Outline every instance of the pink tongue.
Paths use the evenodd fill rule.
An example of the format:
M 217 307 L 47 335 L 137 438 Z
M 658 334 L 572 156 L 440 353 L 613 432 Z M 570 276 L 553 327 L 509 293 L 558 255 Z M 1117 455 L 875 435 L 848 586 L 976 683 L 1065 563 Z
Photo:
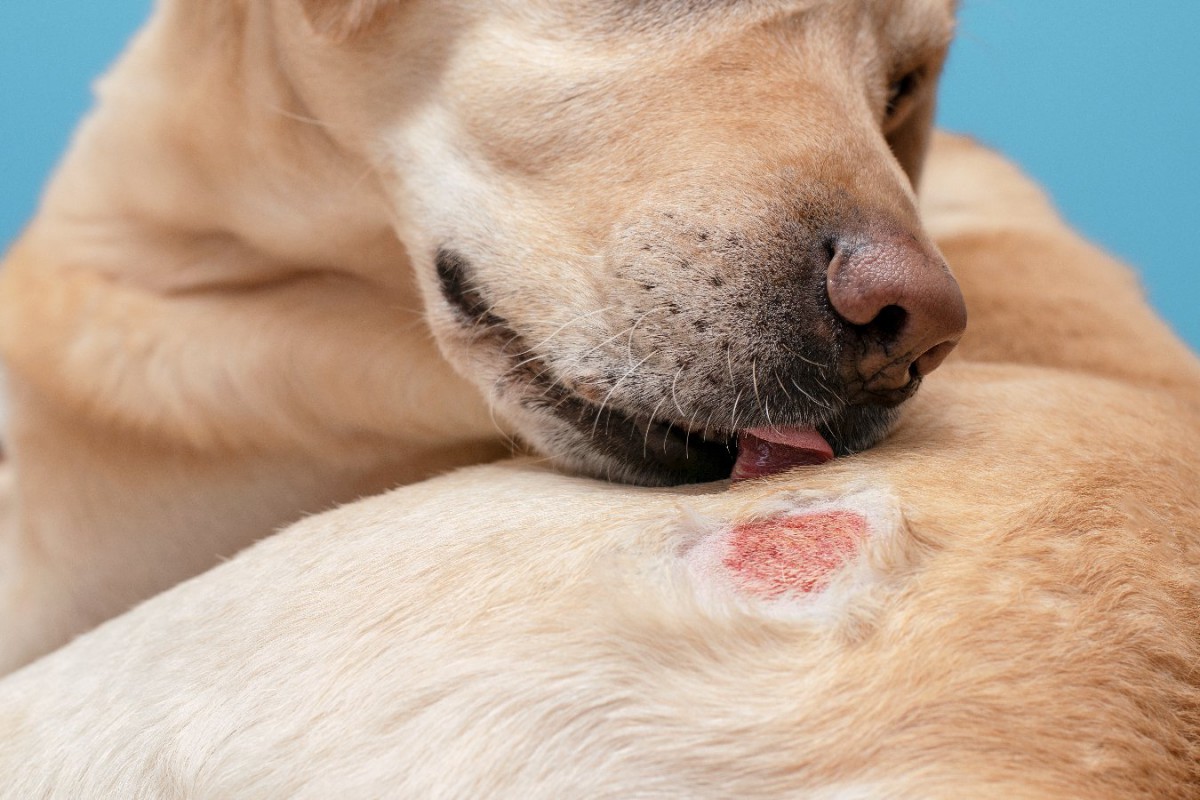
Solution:
M 785 428 L 781 429 L 759 428 L 740 432 L 738 440 L 738 457 L 730 477 L 733 482 L 763 477 L 779 473 L 796 466 L 816 465 L 825 463 L 835 457 L 828 442 L 814 428 Z

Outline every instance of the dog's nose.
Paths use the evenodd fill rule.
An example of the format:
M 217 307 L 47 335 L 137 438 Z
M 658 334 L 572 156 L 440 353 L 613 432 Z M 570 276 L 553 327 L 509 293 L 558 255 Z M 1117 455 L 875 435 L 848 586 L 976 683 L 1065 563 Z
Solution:
M 912 379 L 922 377 L 937 367 L 952 350 L 966 327 L 966 308 L 959 286 L 940 255 L 907 235 L 881 241 L 844 239 L 834 243 L 827 274 L 827 293 L 834 311 L 848 327 L 858 346 L 851 357 L 863 390 L 872 395 L 896 395 L 915 385 Z

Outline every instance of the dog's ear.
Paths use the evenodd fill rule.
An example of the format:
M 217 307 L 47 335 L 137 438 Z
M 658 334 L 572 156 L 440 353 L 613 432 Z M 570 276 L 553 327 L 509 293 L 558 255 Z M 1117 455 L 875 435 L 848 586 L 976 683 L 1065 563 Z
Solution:
M 909 177 L 910 181 L 915 189 L 918 185 L 925 158 L 930 142 L 936 107 L 936 92 L 927 89 L 916 101 L 903 120 L 898 126 L 887 134 L 887 139 L 893 153 Z
M 334 41 L 346 41 L 372 27 L 394 9 L 400 0 L 300 0 L 300 4 L 313 30 L 318 34 Z

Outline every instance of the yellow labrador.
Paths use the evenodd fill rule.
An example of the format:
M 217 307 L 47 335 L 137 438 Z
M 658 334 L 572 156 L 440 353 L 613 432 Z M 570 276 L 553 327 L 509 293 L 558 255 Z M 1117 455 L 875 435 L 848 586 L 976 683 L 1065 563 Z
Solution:
M 767 0 L 703 3 L 524 0 L 448 3 L 431 0 L 166 0 L 101 87 L 99 108 L 83 126 L 30 228 L 8 257 L 0 284 L 0 348 L 13 390 L 8 444 L 16 492 L 0 570 L 0 670 L 19 664 L 307 513 L 504 452 L 500 429 L 569 470 L 649 486 L 761 475 L 870 447 L 888 431 L 898 407 L 959 339 L 965 316 L 960 290 L 918 220 L 912 187 L 923 160 L 938 72 L 952 31 L 952 0 Z
M 1130 273 L 1068 231 L 1035 188 L 998 158 L 964 143 L 942 142 L 933 157 L 928 221 L 960 274 L 977 332 L 906 413 L 895 435 L 870 453 L 732 487 L 630 488 L 556 475 L 522 463 L 474 468 L 306 519 L 206 575 L 173 589 L 0 683 L 0 768 L 4 797 L 163 797 L 815 798 L 819 800 L 1014 798 L 1195 799 L 1200 781 L 1200 475 L 1200 364 L 1148 310 Z

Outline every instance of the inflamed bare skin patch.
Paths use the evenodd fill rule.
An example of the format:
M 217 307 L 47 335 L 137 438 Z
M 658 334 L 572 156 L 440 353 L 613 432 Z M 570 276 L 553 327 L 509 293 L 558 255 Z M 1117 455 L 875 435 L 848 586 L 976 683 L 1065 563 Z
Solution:
M 688 519 L 689 531 L 680 555 L 688 580 L 702 598 L 709 600 L 733 600 L 786 615 L 829 606 L 828 596 L 842 597 L 877 583 L 892 568 L 907 560 L 902 517 L 894 497 L 886 490 L 862 489 L 836 497 L 791 494 L 775 499 L 735 519 L 717 520 L 695 516 Z

